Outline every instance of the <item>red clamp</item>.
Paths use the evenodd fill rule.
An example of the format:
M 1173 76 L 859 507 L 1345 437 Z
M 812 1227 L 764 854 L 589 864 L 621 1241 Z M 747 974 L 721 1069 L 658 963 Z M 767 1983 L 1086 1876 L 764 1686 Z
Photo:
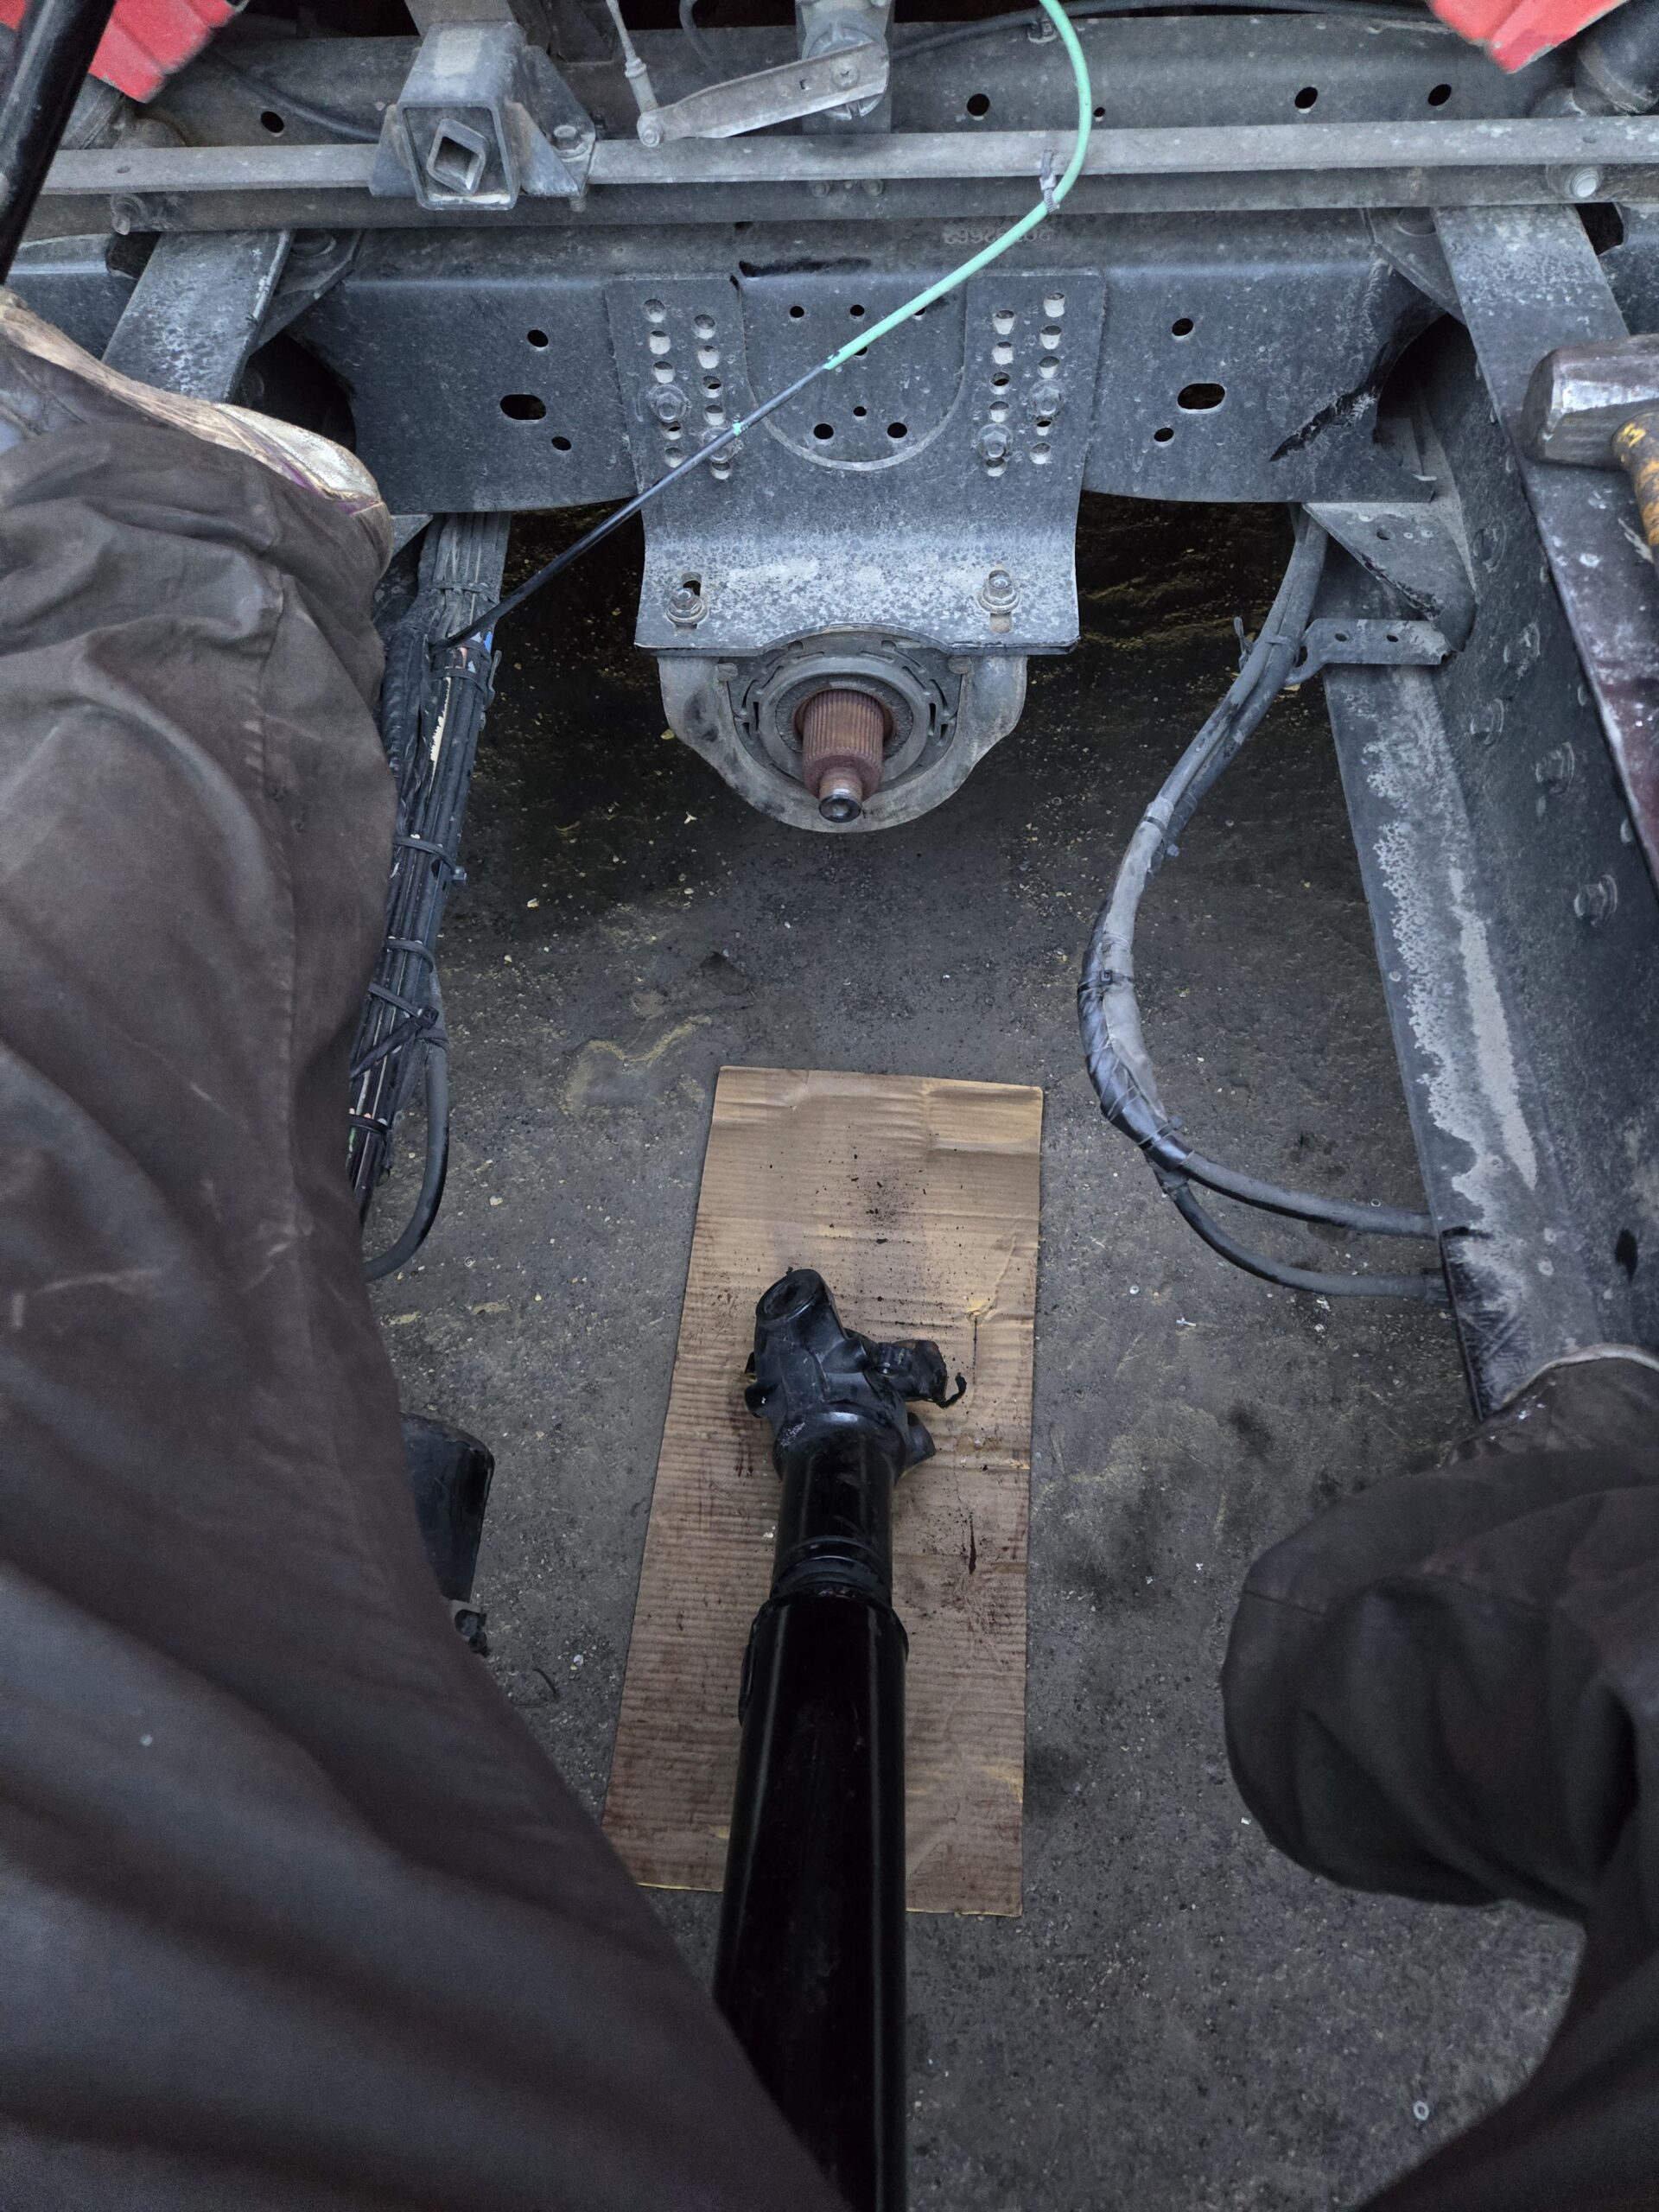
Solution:
M 118 0 L 113 16 L 95 54 L 92 73 L 141 103 L 152 99 L 169 76 L 200 51 L 216 30 L 238 12 L 242 0 Z M 16 29 L 21 23 L 26 0 L 0 0 L 0 21 Z

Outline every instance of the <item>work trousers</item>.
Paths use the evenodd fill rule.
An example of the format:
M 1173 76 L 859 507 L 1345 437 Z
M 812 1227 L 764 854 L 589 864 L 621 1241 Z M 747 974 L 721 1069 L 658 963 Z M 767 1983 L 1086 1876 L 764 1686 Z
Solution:
M 616 1859 L 454 1630 L 423 1550 L 409 1496 L 393 1382 L 369 1309 L 344 1160 L 346 1056 L 381 931 L 393 809 L 372 710 L 380 658 L 366 615 L 380 545 L 369 525 L 245 457 L 138 422 L 50 433 L 0 455 L 0 2202 L 9 2212 L 830 2212 L 833 2201 Z M 1388 1483 L 1325 1515 L 1257 1567 L 1227 1666 L 1228 1726 L 1244 1792 L 1283 1847 L 1340 1880 L 1467 1902 L 1519 1896 L 1585 1921 L 1591 1936 L 1566 2026 L 1533 2085 L 1380 2202 L 1394 2212 L 1558 2212 L 1658 2202 L 1651 1758 L 1659 1737 L 1659 1487 L 1653 1480 L 1659 1372 L 1634 1357 L 1554 1369 L 1440 1472 Z

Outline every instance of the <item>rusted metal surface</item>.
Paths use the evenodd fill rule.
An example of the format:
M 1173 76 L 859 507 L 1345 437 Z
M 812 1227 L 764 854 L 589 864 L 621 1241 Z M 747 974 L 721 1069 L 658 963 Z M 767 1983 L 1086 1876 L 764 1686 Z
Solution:
M 854 820 L 880 786 L 888 715 L 880 702 L 869 692 L 849 688 L 827 688 L 814 694 L 799 710 L 803 779 L 827 819 Z

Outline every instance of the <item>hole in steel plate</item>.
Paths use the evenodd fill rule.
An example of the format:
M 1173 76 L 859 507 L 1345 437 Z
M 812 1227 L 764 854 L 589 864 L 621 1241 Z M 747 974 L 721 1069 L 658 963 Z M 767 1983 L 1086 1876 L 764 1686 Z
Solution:
M 569 437 L 561 434 L 554 434 L 550 442 L 555 449 L 561 452 L 569 452 L 572 448 L 572 442 Z
M 1154 431 L 1153 435 L 1154 442 L 1166 443 L 1173 440 L 1175 435 L 1173 427 L 1161 427 Z
M 804 316 L 806 311 L 804 306 L 798 304 L 793 304 L 789 308 L 788 313 L 791 319 L 799 320 Z
M 976 118 L 982 118 L 990 111 L 991 103 L 988 95 L 982 92 L 969 96 L 965 102 L 965 109 L 968 115 Z
M 867 418 L 868 409 L 861 404 L 855 405 L 852 410 L 855 418 L 861 419 Z
M 887 423 L 887 435 L 895 441 L 902 439 L 907 435 L 907 424 L 901 421 L 895 420 Z
M 828 423 L 821 422 L 815 425 L 812 435 L 819 442 L 827 442 L 834 437 L 834 427 Z
M 1092 120 L 1097 124 L 1105 121 L 1106 111 L 1103 105 L 1096 105 L 1093 110 Z
M 526 333 L 526 342 L 537 348 L 545 348 L 550 343 L 548 334 L 544 331 L 538 328 L 533 328 Z
M 1171 325 L 1171 334 L 1177 339 L 1183 339 L 1192 334 L 1195 326 L 1192 317 L 1183 315 L 1176 319 Z
M 1186 411 L 1208 411 L 1221 406 L 1225 397 L 1225 387 L 1217 383 L 1196 382 L 1183 388 L 1177 396 L 1178 405 Z
M 260 121 L 264 129 L 271 135 L 282 135 L 285 130 L 286 125 L 284 118 L 274 110 L 268 109 L 261 112 Z
M 1376 529 L 1375 535 L 1377 539 L 1383 542 L 1389 542 L 1391 538 L 1391 532 L 1387 527 L 1379 526 Z
M 1446 83 L 1438 83 L 1431 88 L 1427 96 L 1427 104 L 1433 106 L 1441 106 L 1452 99 L 1452 86 Z
M 1313 109 L 1319 97 L 1318 88 L 1308 86 L 1300 89 L 1294 97 L 1294 104 L 1298 110 L 1304 111 Z
M 1628 1279 L 1633 1277 L 1637 1270 L 1639 1255 L 1637 1237 L 1628 1227 L 1621 1229 L 1615 1242 L 1614 1254 L 1615 1261 Z
M 504 396 L 499 402 L 502 412 L 512 419 L 521 421 L 538 421 L 544 418 L 547 410 L 545 401 L 533 394 L 515 393 Z
M 855 319 L 863 318 L 867 311 L 861 303 L 854 303 L 849 308 L 849 312 L 850 316 Z

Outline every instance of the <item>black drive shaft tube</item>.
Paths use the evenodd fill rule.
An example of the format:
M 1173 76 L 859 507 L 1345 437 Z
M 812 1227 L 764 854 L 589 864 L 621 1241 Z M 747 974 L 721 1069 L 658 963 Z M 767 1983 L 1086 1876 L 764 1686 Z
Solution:
M 947 1403 L 945 1365 L 933 1344 L 876 1344 L 843 1328 L 825 1282 L 813 1271 L 798 1268 L 772 1286 L 758 1303 L 751 1409 L 771 1423 L 781 1490 L 771 1594 L 752 1626 L 741 1697 L 743 1732 L 722 1903 L 714 1993 L 771 2095 L 855 2212 L 901 2212 L 906 2200 L 904 1630 L 892 1607 L 891 1497 L 898 1477 L 935 1449 L 907 1400 Z

